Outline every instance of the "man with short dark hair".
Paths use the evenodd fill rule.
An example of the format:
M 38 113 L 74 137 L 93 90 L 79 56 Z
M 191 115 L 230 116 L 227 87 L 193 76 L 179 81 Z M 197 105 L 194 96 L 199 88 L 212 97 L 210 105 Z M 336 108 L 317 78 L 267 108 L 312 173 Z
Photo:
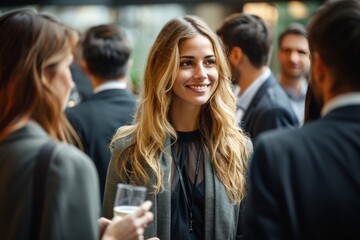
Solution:
M 124 31 L 118 26 L 114 24 L 106 24 L 93 27 L 87 30 L 81 43 L 82 66 L 92 83 L 94 90 L 94 94 L 84 101 L 72 108 L 66 110 L 67 117 L 81 139 L 85 152 L 93 159 L 99 175 L 101 196 L 103 196 L 108 164 L 110 157 L 109 144 L 116 129 L 121 126 L 131 124 L 135 113 L 136 100 L 128 88 L 128 73 L 130 66 L 130 61 L 131 47 Z
M 310 65 L 309 52 L 309 48 L 306 29 L 300 23 L 291 23 L 280 35 L 278 39 L 278 58 L 280 69 L 279 82 L 289 97 L 291 105 L 298 118 L 300 123 L 302 124 L 304 120 L 304 114 L 305 100 L 308 84 L 307 77 Z
M 321 118 L 304 124 L 302 128 L 281 130 L 265 134 L 259 137 L 255 145 L 253 158 L 250 167 L 250 186 L 245 206 L 245 239 L 272 239 L 276 240 L 303 239 L 360 239 L 360 99 L 360 0 L 340 0 L 327 2 L 315 14 L 311 20 L 308 29 L 308 37 L 311 55 L 310 84 L 318 101 L 324 104 L 321 111 Z
M 298 125 L 298 121 L 296 116 L 291 107 L 290 102 L 286 94 L 277 81 L 268 66 L 270 51 L 272 43 L 272 37 L 269 29 L 266 23 L 258 16 L 242 13 L 236 13 L 226 18 L 217 33 L 221 38 L 228 49 L 228 57 L 231 67 L 233 80 L 236 87 L 237 103 L 237 110 L 236 114 L 240 125 L 250 136 L 254 141 L 260 133 L 269 130 L 284 127 L 292 127 Z

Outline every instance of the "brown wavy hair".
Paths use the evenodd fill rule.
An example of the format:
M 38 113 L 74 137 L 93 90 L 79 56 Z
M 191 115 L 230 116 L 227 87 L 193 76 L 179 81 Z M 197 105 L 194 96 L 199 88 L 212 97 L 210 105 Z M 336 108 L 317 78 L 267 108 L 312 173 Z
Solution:
M 0 38 L 0 141 L 2 141 L 9 133 L 29 120 L 33 120 L 39 124 L 53 139 L 61 141 L 70 142 L 77 138 L 75 132 L 71 127 L 63 113 L 63 100 L 58 98 L 55 94 L 56 90 L 51 84 L 51 76 L 55 75 L 59 63 L 73 52 L 77 42 L 78 36 L 76 32 L 66 27 L 56 19 L 50 15 L 37 13 L 29 9 L 21 9 L 4 14 L 0 18 L 0 33 L 5 37 Z M 47 78 L 45 72 L 50 73 L 50 79 Z

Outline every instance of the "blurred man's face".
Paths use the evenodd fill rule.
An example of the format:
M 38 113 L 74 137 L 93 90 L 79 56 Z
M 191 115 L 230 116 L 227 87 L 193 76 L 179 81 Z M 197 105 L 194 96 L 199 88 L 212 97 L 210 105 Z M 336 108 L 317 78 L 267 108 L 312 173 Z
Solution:
M 279 50 L 278 57 L 282 75 L 287 78 L 291 78 L 296 79 L 304 77 L 308 72 L 310 64 L 309 55 L 309 47 L 307 39 L 304 36 L 295 34 L 290 34 L 285 36 L 282 40 L 280 47 L 279 45 Z

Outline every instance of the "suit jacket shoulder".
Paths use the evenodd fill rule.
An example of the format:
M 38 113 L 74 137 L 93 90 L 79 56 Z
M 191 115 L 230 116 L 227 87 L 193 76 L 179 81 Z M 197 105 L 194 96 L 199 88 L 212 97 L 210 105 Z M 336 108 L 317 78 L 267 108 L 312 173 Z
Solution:
M 246 206 L 246 223 L 245 228 L 247 239 L 327 239 L 331 238 L 344 239 L 360 238 L 358 227 L 360 216 L 354 209 L 360 209 L 359 194 L 360 178 L 358 172 L 360 168 L 360 124 L 360 106 L 349 106 L 337 109 L 329 113 L 322 119 L 306 124 L 301 129 L 286 129 L 265 133 L 258 138 L 255 144 L 254 154 L 250 167 L 250 189 Z
M 273 129 L 281 128 L 286 127 L 295 127 L 299 125 L 299 123 L 295 113 L 294 112 L 291 107 L 290 102 L 286 94 L 272 74 L 269 79 L 267 79 L 259 89 L 255 95 L 248 108 L 245 112 L 242 123 L 244 130 L 249 133 L 251 138 L 255 140 L 258 135 L 263 132 Z

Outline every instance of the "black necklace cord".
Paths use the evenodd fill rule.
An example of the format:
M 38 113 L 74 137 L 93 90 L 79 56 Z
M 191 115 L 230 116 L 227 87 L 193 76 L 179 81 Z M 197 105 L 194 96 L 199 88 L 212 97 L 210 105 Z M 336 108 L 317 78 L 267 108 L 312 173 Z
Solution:
M 172 147 L 172 150 L 173 158 L 175 162 L 177 172 L 178 172 L 180 184 L 185 197 L 185 201 L 187 206 L 189 217 L 189 232 L 193 232 L 193 224 L 194 220 L 192 214 L 192 210 L 194 199 L 196 186 L 199 173 L 200 166 L 201 148 L 199 143 L 196 161 L 195 176 L 195 177 L 192 189 L 191 198 L 191 202 L 189 203 L 188 197 L 186 191 L 184 182 L 179 164 L 179 161 L 176 160 L 176 158 L 179 159 L 183 156 L 178 156 L 175 151 L 175 147 Z M 187 151 L 185 155 L 188 155 L 188 151 Z

